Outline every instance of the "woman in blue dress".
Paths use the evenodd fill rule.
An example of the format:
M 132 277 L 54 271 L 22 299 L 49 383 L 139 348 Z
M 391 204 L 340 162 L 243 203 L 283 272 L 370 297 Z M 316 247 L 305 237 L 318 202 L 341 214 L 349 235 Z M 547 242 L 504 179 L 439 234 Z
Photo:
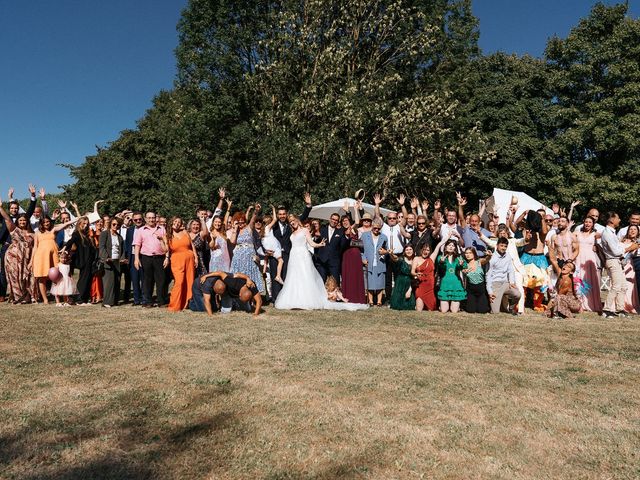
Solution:
M 246 215 L 240 211 L 233 216 L 233 227 L 229 238 L 231 243 L 235 245 L 230 269 L 232 273 L 242 273 L 248 276 L 255 284 L 259 291 L 263 294 L 265 293 L 265 288 L 262 274 L 255 260 L 256 256 L 256 252 L 254 243 L 253 226 L 256 218 L 256 214 L 260 211 L 260 206 L 257 204 L 248 226 L 246 220 Z
M 381 306 L 382 302 L 382 297 L 385 287 L 385 276 L 387 267 L 385 260 L 387 253 L 387 237 L 381 231 L 382 223 L 380 219 L 376 218 L 373 223 L 371 231 L 363 232 L 361 236 L 363 243 L 363 247 L 362 260 L 367 270 L 367 294 L 369 305 L 373 306 L 375 294 L 377 306 Z

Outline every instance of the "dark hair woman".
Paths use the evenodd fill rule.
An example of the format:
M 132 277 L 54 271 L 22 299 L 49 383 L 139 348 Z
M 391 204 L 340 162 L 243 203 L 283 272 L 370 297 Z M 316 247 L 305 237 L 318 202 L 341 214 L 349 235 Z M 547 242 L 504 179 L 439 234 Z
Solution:
M 0 199 L 0 212 L 10 233 L 11 243 L 5 252 L 4 265 L 7 281 L 7 296 L 9 301 L 15 304 L 33 302 L 37 297 L 34 278 L 32 274 L 31 262 L 34 246 L 34 235 L 29 220 L 25 214 L 19 214 L 15 223 L 4 209 Z
M 485 276 L 483 268 L 484 263 L 488 260 L 488 255 L 479 260 L 476 249 L 472 247 L 469 247 L 464 250 L 464 257 L 467 264 L 463 270 L 466 278 L 466 290 L 467 294 L 466 309 L 467 313 L 489 313 L 489 305 L 486 287 Z
M 443 313 L 450 312 L 455 313 L 459 311 L 461 301 L 465 300 L 467 296 L 463 283 L 462 276 L 462 272 L 466 264 L 459 254 L 457 241 L 450 238 L 445 240 L 442 254 L 438 256 L 436 263 L 436 267 L 440 280 L 440 285 L 437 296 L 440 301 L 440 311 Z M 439 251 L 438 247 L 435 251 Z
M 103 286 L 104 286 L 103 306 L 109 308 L 116 305 L 119 299 L 120 289 L 120 284 L 122 269 L 127 267 L 122 265 L 125 250 L 123 237 L 119 233 L 121 223 L 117 217 L 113 217 L 101 233 L 99 239 L 99 255 L 104 264 Z
M 89 236 L 89 221 L 86 216 L 82 216 L 77 221 L 76 227 L 69 241 L 65 244 L 64 249 L 70 253 L 74 246 L 76 250 L 73 254 L 73 264 L 79 271 L 77 286 L 79 294 L 79 304 L 86 305 L 91 305 L 90 300 L 92 278 L 94 273 L 94 266 L 98 253 L 95 243 Z
M 404 247 L 402 257 L 398 257 L 390 251 L 389 255 L 393 263 L 392 267 L 396 273 L 395 282 L 390 298 L 390 308 L 396 310 L 415 310 L 416 306 L 416 301 L 413 289 L 411 272 L 412 268 L 412 264 L 415 257 L 415 251 L 413 245 L 409 243 Z
M 347 247 L 342 254 L 341 275 L 342 283 L 341 287 L 343 295 L 352 303 L 367 304 L 361 253 L 362 251 L 361 243 L 357 230 L 357 222 L 354 222 L 350 216 L 344 215 L 341 219 L 341 225 L 349 242 Z

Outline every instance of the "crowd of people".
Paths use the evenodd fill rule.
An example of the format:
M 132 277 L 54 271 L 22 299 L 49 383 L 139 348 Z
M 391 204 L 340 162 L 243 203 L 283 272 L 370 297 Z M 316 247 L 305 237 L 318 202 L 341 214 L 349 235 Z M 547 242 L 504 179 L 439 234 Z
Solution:
M 552 317 L 570 317 L 582 311 L 596 312 L 607 318 L 635 313 L 640 309 L 637 284 L 640 273 L 640 213 L 632 213 L 626 226 L 620 229 L 620 217 L 613 211 L 602 216 L 596 208 L 589 209 L 581 224 L 575 227 L 571 218 L 579 202 L 574 202 L 567 213 L 556 204 L 550 209 L 522 210 L 515 196 L 507 208 L 506 220 L 500 222 L 499 209 L 482 204 L 477 212 L 467 210 L 467 200 L 458 192 L 454 208 L 443 208 L 439 199 L 434 204 L 401 195 L 393 202 L 398 206 L 382 215 L 383 198 L 376 193 L 372 210 L 364 210 L 364 191 L 357 192 L 355 202 L 348 201 L 325 222 L 311 216 L 313 205 L 309 192 L 304 197 L 304 212 L 298 217 L 282 206 L 272 207 L 265 213 L 258 202 L 245 210 L 234 209 L 225 189 L 220 189 L 216 208 L 198 208 L 191 219 L 163 217 L 154 212 L 122 211 L 112 215 L 100 214 L 98 200 L 93 211 L 81 214 L 74 202 L 60 201 L 51 213 L 43 191 L 29 185 L 29 206 L 23 211 L 10 189 L 7 211 L 0 200 L 0 300 L 15 304 L 54 303 L 58 306 L 101 304 L 107 308 L 130 303 L 144 308 L 165 307 L 172 311 L 230 312 L 235 309 L 259 314 L 267 301 L 279 309 L 324 309 L 357 310 L 388 305 L 391 309 L 450 312 L 522 314 L 528 307 Z M 604 305 L 600 294 L 603 276 L 608 280 Z

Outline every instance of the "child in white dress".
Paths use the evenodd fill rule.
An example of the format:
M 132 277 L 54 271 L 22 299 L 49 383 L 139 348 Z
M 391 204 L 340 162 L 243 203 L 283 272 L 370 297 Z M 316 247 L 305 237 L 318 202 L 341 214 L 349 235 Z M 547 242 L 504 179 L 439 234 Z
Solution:
M 52 284 L 50 291 L 55 297 L 56 302 L 56 306 L 69 306 L 71 302 L 70 302 L 69 297 L 78 294 L 76 283 L 70 275 L 70 255 L 65 249 L 59 250 L 59 261 L 58 268 L 62 277 L 57 282 Z M 61 302 L 61 297 L 64 297 L 64 303 Z
M 264 250 L 273 252 L 272 255 L 278 262 L 276 275 L 274 280 L 282 284 L 284 283 L 281 276 L 282 270 L 284 263 L 282 256 L 281 246 L 278 240 L 273 233 L 273 228 L 277 221 L 276 210 L 274 206 L 272 206 L 272 216 L 265 216 L 263 220 L 264 228 L 264 234 L 262 240 L 262 245 Z M 266 274 L 266 270 L 269 262 L 264 261 L 263 274 Z

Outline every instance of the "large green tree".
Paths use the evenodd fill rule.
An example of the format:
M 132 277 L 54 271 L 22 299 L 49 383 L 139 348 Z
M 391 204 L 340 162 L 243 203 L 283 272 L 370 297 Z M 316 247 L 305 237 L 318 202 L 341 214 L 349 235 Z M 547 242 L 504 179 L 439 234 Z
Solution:
M 556 189 L 562 201 L 578 198 L 603 209 L 610 208 L 625 211 L 637 208 L 640 191 L 640 70 L 640 21 L 627 16 L 627 4 L 611 6 L 596 4 L 588 16 L 573 29 L 566 39 L 554 38 L 547 44 L 546 55 L 549 69 L 552 98 L 551 113 L 554 119 L 554 134 L 550 146 L 549 155 L 565 172 L 564 180 Z

